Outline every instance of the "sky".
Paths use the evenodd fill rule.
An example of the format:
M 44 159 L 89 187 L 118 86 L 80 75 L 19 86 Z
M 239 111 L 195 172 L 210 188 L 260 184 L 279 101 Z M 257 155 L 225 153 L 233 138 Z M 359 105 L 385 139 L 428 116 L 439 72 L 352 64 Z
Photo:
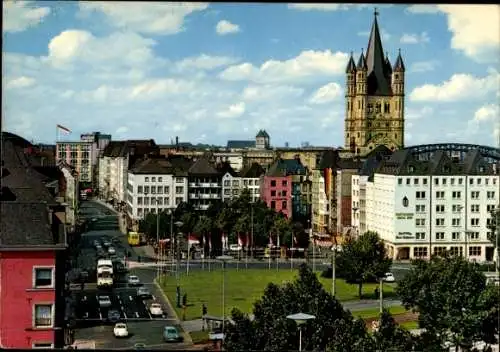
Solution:
M 35 142 L 55 143 L 57 123 L 73 131 L 66 139 L 78 139 L 80 134 L 95 131 L 111 134 L 114 140 L 154 138 L 157 143 L 170 143 L 177 135 L 181 141 L 225 145 L 227 140 L 250 140 L 261 128 L 269 132 L 273 146 L 298 146 L 305 142 L 317 146 L 343 146 L 345 95 L 345 68 L 351 51 L 358 60 L 361 50 L 366 48 L 376 5 L 384 49 L 393 63 L 400 48 L 406 67 L 405 145 L 455 142 L 497 146 L 500 118 L 498 105 L 500 97 L 500 8 L 495 5 L 418 5 L 330 4 L 186 3 L 31 1 L 5 1 L 3 8 L 3 95 L 2 128 Z

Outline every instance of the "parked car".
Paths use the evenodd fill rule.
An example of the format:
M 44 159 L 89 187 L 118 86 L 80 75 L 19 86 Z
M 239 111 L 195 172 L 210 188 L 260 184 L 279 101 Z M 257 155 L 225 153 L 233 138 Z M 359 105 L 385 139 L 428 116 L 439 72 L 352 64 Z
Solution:
M 384 282 L 395 282 L 395 278 L 393 274 L 389 272 L 387 273 L 385 273 L 385 275 L 383 279 Z
M 241 246 L 237 244 L 231 244 L 230 247 L 230 251 L 240 251 L 242 250 L 242 246 Z
M 141 298 L 147 298 L 151 297 L 151 294 L 149 290 L 145 287 L 139 287 L 137 290 L 137 296 Z
M 138 343 L 134 344 L 134 349 L 137 350 L 144 350 L 146 347 L 147 346 L 143 343 Z
M 163 338 L 165 342 L 181 342 L 184 340 L 182 336 L 179 333 L 177 328 L 173 326 L 165 326 L 163 332 Z
M 98 296 L 98 302 L 100 307 L 103 308 L 107 308 L 111 306 L 112 305 L 111 302 L 110 297 L 106 295 L 100 295 L 102 296 Z
M 121 318 L 120 313 L 119 311 L 115 310 L 110 310 L 108 313 L 108 317 L 107 317 L 109 322 L 114 323 L 115 323 L 119 322 Z
M 152 316 L 162 316 L 163 314 L 163 312 L 161 304 L 157 303 L 152 303 L 150 306 L 149 310 Z
M 128 282 L 129 286 L 139 286 L 141 284 L 140 280 L 137 276 L 133 275 L 130 275 L 128 278 Z M 139 292 L 138 293 L 139 295 Z
M 127 325 L 124 323 L 116 323 L 114 328 L 113 331 L 115 337 L 127 337 L 129 334 Z

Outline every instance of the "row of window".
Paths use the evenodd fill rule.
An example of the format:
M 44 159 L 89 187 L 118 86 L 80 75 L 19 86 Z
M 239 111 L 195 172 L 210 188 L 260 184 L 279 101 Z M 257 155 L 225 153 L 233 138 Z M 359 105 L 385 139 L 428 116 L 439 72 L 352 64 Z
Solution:
M 166 206 L 170 205 L 170 197 L 137 197 L 137 205 L 144 205 L 148 206 L 149 205 L 153 206 L 160 205 L 158 206 L 164 205 Z M 178 204 L 183 201 L 184 197 L 176 197 L 176 204 Z M 131 203 L 132 203 L 132 199 L 129 199 Z M 177 200 L 180 199 L 179 203 Z
M 272 187 L 276 187 L 277 185 L 277 184 L 276 180 L 271 180 L 270 182 L 270 186 Z M 282 180 L 281 183 L 283 187 L 286 187 L 287 185 L 287 180 Z
M 443 246 L 438 246 L 433 248 L 434 255 L 442 255 L 448 251 L 451 255 L 458 256 L 458 255 L 463 256 L 463 247 L 452 246 L 448 249 Z M 413 250 L 414 257 L 419 258 L 428 257 L 428 247 L 414 247 Z M 482 250 L 481 246 L 468 246 L 468 252 L 469 256 L 481 256 Z
M 416 218 L 415 221 L 415 226 L 418 227 L 424 227 L 426 224 L 426 219 L 424 218 Z M 470 221 L 470 225 L 473 227 L 479 227 L 480 222 L 480 218 L 471 218 Z M 435 221 L 435 225 L 440 227 L 444 227 L 445 225 L 445 218 L 436 218 Z M 460 226 L 460 220 L 459 218 L 455 218 L 453 219 L 452 220 L 452 226 L 456 227 Z M 487 220 L 487 225 L 491 224 L 491 222 Z M 487 219 L 490 220 L 492 219 Z
M 471 177 L 469 180 L 469 184 L 472 185 L 476 184 L 477 185 L 482 185 L 484 179 L 484 185 L 490 185 L 490 178 L 477 178 L 475 179 Z M 458 184 L 459 185 L 464 185 L 464 178 L 460 177 L 456 179 L 452 177 L 453 178 L 449 178 L 449 184 L 452 185 Z M 434 178 L 434 185 L 447 185 L 448 178 L 438 178 Z M 413 178 L 413 185 L 420 185 L 420 178 Z M 422 184 L 426 186 L 428 182 L 428 178 L 422 178 Z M 410 186 L 411 183 L 411 178 L 406 178 L 405 183 Z M 497 178 L 491 178 L 492 185 L 496 185 L 497 181 Z M 403 178 L 398 178 L 398 185 L 403 185 Z
M 419 204 L 415 205 L 415 212 L 418 213 L 425 213 L 426 211 L 426 205 L 424 204 Z M 459 204 L 453 204 L 452 207 L 452 212 L 455 213 L 461 213 L 464 207 L 465 206 L 463 206 Z M 435 209 L 436 213 L 445 213 L 447 208 L 444 204 L 439 204 L 434 207 L 436 208 Z M 473 213 L 479 213 L 480 211 L 480 204 L 471 204 L 470 207 L 470 212 Z M 490 205 L 486 205 L 486 210 L 488 213 L 494 210 L 495 206 L 494 204 L 488 204 Z M 355 202 L 353 202 L 354 206 Z
M 426 191 L 416 191 L 416 199 L 426 199 Z M 435 194 L 435 198 L 438 199 L 444 199 L 445 197 L 446 192 L 444 191 L 436 191 Z M 480 191 L 471 191 L 470 194 L 470 198 L 473 199 L 479 199 L 480 197 Z M 461 199 L 462 195 L 462 191 L 453 191 L 452 194 L 452 198 L 455 199 Z M 490 200 L 496 199 L 495 198 L 495 191 L 487 191 L 486 194 L 486 198 Z
M 471 232 L 467 231 L 468 236 L 467 239 L 472 240 L 478 240 L 479 238 L 480 233 L 478 232 Z M 426 238 L 426 233 L 424 232 L 416 232 L 415 235 L 416 240 L 425 240 Z M 445 238 L 445 232 L 435 232 L 435 239 L 438 240 L 444 240 Z M 461 240 L 461 232 L 452 232 L 451 235 L 452 240 Z
M 137 193 L 140 194 L 169 194 L 170 192 L 170 187 L 168 186 L 138 186 L 137 189 Z M 184 192 L 184 187 L 182 186 L 176 186 L 175 189 L 175 194 L 183 194 Z M 132 186 L 131 192 L 133 193 L 133 188 Z
M 153 177 L 155 176 L 151 177 L 151 182 L 163 182 L 163 177 Z M 184 182 L 184 178 L 180 177 L 175 177 L 175 182 L 178 183 L 182 183 Z M 144 182 L 150 182 L 150 177 L 144 177 Z M 168 179 L 165 179 L 165 182 L 168 182 Z
M 156 208 L 145 208 L 139 207 L 141 208 L 137 208 L 137 215 L 139 216 L 148 215 L 146 214 L 151 213 L 155 214 L 156 212 Z M 178 206 L 183 200 L 183 198 L 176 198 L 175 201 L 175 205 Z M 168 206 L 169 205 L 165 203 L 164 206 Z M 128 210 L 131 212 L 131 209 Z
M 258 179 L 252 180 L 254 179 L 244 179 L 243 182 L 243 186 L 259 186 L 259 181 Z M 239 187 L 240 183 L 240 180 L 232 180 L 232 186 L 235 187 Z M 231 180 L 224 180 L 224 187 L 230 187 L 231 185 Z
M 287 201 L 281 201 L 281 208 L 279 209 L 283 209 L 286 210 L 287 208 Z M 271 201 L 270 204 L 270 208 L 273 209 L 278 209 L 276 208 L 277 202 L 275 201 Z

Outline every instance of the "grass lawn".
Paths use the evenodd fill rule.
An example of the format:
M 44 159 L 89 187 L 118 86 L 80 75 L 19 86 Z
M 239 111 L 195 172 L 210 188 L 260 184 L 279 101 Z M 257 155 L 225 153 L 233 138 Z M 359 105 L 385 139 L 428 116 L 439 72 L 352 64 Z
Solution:
M 364 319 L 372 318 L 380 316 L 379 315 L 379 308 L 374 308 L 374 309 L 351 311 L 354 317 L 358 317 Z M 389 311 L 392 315 L 401 314 L 407 312 L 403 306 L 391 306 L 393 307 L 389 307 Z
M 229 315 L 234 306 L 246 313 L 252 312 L 254 302 L 261 297 L 267 284 L 271 282 L 278 284 L 294 280 L 297 274 L 297 270 L 292 271 L 284 269 L 277 270 L 257 269 L 228 269 L 226 273 L 225 288 L 226 315 Z M 209 315 L 222 316 L 222 270 L 213 271 L 192 271 L 188 276 L 184 275 L 180 276 L 181 296 L 186 292 L 188 306 L 186 310 L 186 320 L 201 318 L 202 303 L 206 304 Z M 343 280 L 337 278 L 337 296 L 341 301 L 356 300 L 358 290 L 357 286 L 348 284 Z M 163 280 L 163 288 L 174 307 L 176 303 L 176 277 L 170 276 Z M 366 298 L 374 298 L 373 293 L 378 284 L 365 284 L 362 291 L 366 293 Z M 384 284 L 384 293 L 385 297 L 394 295 L 394 284 Z M 319 277 L 320 281 L 327 291 L 331 291 L 332 280 Z M 182 320 L 182 308 L 175 307 L 178 315 Z
M 420 329 L 419 328 L 419 326 L 418 321 L 409 321 L 407 322 L 401 323 L 400 325 L 404 328 L 408 330 Z
M 208 331 L 194 331 L 196 332 L 192 332 L 189 334 L 193 342 L 193 344 L 198 344 L 207 342 L 209 339 L 209 335 Z

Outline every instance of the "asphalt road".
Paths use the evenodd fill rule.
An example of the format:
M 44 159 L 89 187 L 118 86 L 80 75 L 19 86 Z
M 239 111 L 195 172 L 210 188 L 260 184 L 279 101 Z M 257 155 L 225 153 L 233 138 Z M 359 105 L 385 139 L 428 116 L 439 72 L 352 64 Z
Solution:
M 75 339 L 95 341 L 96 348 L 132 349 L 135 343 L 144 343 L 148 349 L 176 350 L 185 348 L 186 344 L 172 343 L 165 343 L 162 336 L 163 328 L 167 325 L 178 326 L 178 321 L 174 318 L 175 314 L 170 308 L 162 294 L 152 282 L 149 275 L 145 277 L 141 273 L 131 269 L 130 274 L 136 274 L 153 295 L 148 299 L 137 298 L 137 288 L 128 286 L 126 273 L 118 277 L 117 282 L 111 290 L 97 290 L 95 274 L 91 275 L 83 290 L 78 288 L 72 290 L 76 305 L 77 328 L 75 334 Z M 94 271 L 97 261 L 97 252 L 94 246 L 95 239 L 100 242 L 109 241 L 116 252 L 116 258 L 137 261 L 137 255 L 132 248 L 128 245 L 126 236 L 119 231 L 117 213 L 94 201 L 87 201 L 82 203 L 80 210 L 82 217 L 86 218 L 89 222 L 88 232 L 82 234 L 78 256 L 75 269 Z M 128 324 L 130 336 L 123 339 L 115 338 L 113 334 L 113 325 L 106 320 L 109 310 L 117 310 L 120 314 L 120 319 Z M 154 302 L 161 304 L 164 312 L 164 316 L 158 317 L 150 316 L 149 305 Z M 105 295 L 109 297 L 112 305 L 108 308 L 99 307 L 98 295 Z

